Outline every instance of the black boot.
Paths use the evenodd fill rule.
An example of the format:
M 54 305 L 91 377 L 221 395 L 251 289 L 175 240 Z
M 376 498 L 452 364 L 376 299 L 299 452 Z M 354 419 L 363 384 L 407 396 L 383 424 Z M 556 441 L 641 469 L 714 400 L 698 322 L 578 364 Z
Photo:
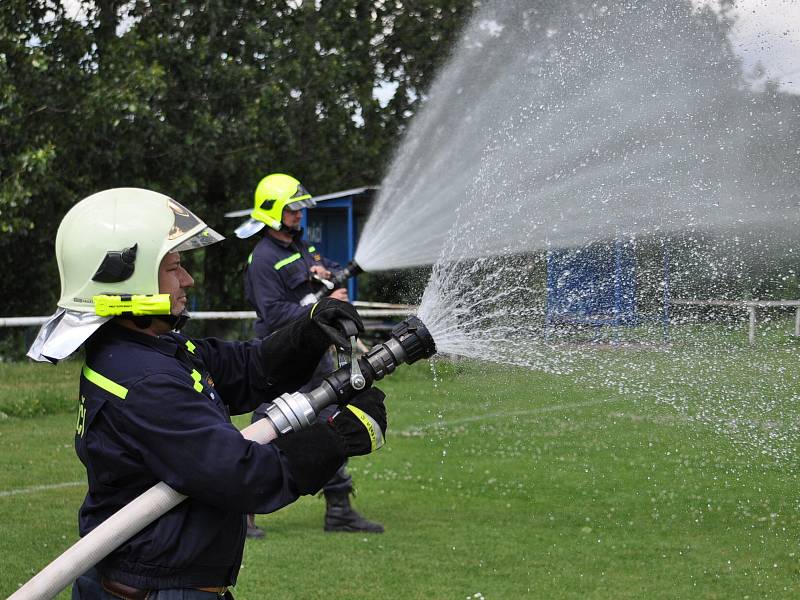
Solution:
M 265 532 L 260 528 L 256 526 L 255 521 L 255 514 L 247 514 L 247 526 L 246 537 L 251 538 L 257 539 L 265 537 Z
M 348 493 L 344 492 L 335 493 L 325 492 L 326 506 L 325 524 L 324 530 L 330 532 L 347 532 L 380 533 L 384 532 L 384 528 L 381 524 L 369 521 L 363 517 L 351 507 Z

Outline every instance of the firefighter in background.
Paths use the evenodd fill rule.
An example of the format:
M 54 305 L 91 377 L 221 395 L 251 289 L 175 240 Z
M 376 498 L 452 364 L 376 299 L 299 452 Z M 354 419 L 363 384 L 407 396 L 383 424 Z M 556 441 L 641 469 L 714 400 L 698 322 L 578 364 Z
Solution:
M 296 500 L 300 495 L 316 493 L 349 456 L 370 452 L 372 440 L 354 411 L 343 409 L 328 421 L 263 445 L 245 439 L 230 421 L 230 415 L 249 412 L 257 405 L 298 387 L 308 379 L 331 343 L 346 343 L 339 320 L 361 321 L 352 305 L 326 298 L 310 313 L 263 340 L 228 342 L 217 339 L 190 339 L 177 331 L 186 319 L 187 292 L 195 283 L 181 262 L 181 252 L 207 246 L 223 239 L 187 209 L 163 194 L 135 188 L 119 188 L 97 193 L 76 204 L 62 220 L 56 239 L 56 253 L 61 281 L 59 309 L 42 328 L 28 355 L 36 360 L 56 362 L 85 346 L 74 447 L 87 472 L 88 492 L 78 514 L 80 535 L 85 535 L 160 480 L 189 498 L 121 545 L 74 583 L 73 600 L 108 600 L 128 598 L 203 600 L 230 596 L 227 588 L 236 582 L 245 543 L 247 512 L 272 512 Z M 382 394 L 365 392 L 352 401 L 384 431 L 386 426 Z
M 285 174 L 269 174 L 260 181 L 255 191 L 254 206 L 250 218 L 236 229 L 236 236 L 243 239 L 265 230 L 249 258 L 244 277 L 245 295 L 257 314 L 254 333 L 259 337 L 267 336 L 285 324 L 310 313 L 315 293 L 324 285 L 332 286 L 329 280 L 340 265 L 321 256 L 314 246 L 309 246 L 302 238 L 301 209 L 315 207 L 313 198 L 297 179 Z M 366 519 L 353 509 L 350 499 L 353 489 L 352 479 L 344 465 L 323 488 L 326 504 L 324 531 L 336 531 L 381 533 L 384 529 L 382 525 Z M 309 391 L 320 384 L 323 377 L 334 370 L 332 357 L 327 353 L 320 362 L 312 377 L 299 391 Z M 340 287 L 330 292 L 330 297 L 344 301 L 348 300 L 346 288 Z M 247 534 L 252 537 L 264 537 L 251 516 Z M 253 421 L 264 417 L 263 406 L 253 413 Z M 323 411 L 319 419 L 326 419 L 331 413 Z

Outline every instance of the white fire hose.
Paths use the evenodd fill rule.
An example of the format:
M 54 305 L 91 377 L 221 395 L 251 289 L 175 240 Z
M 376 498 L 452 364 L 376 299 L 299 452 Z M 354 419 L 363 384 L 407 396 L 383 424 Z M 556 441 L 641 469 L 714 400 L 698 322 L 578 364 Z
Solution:
M 161 481 L 114 514 L 68 549 L 8 598 L 8 600 L 49 600 L 110 553 L 148 525 L 187 498 Z M 261 419 L 242 430 L 242 437 L 265 445 L 277 437 L 277 433 L 269 419 Z

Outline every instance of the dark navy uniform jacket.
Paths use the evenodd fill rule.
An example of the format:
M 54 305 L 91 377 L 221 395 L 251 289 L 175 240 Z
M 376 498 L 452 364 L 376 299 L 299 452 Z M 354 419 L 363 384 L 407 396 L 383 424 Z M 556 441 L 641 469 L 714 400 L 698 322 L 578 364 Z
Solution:
M 339 270 L 339 264 L 323 257 L 314 248 L 301 239 L 302 231 L 296 233 L 290 243 L 284 243 L 267 234 L 262 237 L 249 257 L 245 275 L 245 293 L 249 302 L 254 308 L 258 316 L 254 329 L 256 336 L 261 337 L 268 335 L 283 325 L 309 313 L 311 305 L 301 306 L 300 301 L 307 295 L 320 289 L 320 284 L 310 280 L 310 266 L 320 265 L 330 270 Z
M 121 327 L 112 321 L 96 332 L 86 343 L 86 361 L 81 378 L 76 450 L 87 471 L 89 489 L 79 515 L 80 535 L 86 534 L 119 509 L 161 480 L 188 498 L 116 550 L 97 567 L 104 576 L 143 589 L 233 585 L 241 563 L 246 527 L 244 513 L 268 513 L 293 502 L 298 496 L 286 458 L 273 444 L 262 445 L 246 440 L 231 423 L 228 415 L 248 412 L 261 403 L 300 386 L 309 376 L 327 344 L 308 350 L 291 347 L 296 334 L 246 342 L 227 342 L 216 339 L 189 339 L 176 333 L 156 337 Z

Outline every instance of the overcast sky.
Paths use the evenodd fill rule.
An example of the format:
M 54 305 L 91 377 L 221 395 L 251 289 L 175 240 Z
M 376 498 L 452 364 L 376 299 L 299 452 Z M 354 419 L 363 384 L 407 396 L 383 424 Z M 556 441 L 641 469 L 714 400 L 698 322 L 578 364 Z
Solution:
M 800 0 L 737 0 L 735 13 L 737 18 L 731 40 L 734 49 L 743 61 L 743 67 L 746 73 L 752 73 L 759 63 L 765 70 L 766 77 L 780 82 L 781 90 L 800 94 Z M 711 2 L 717 4 L 712 0 L 692 0 L 699 4 Z

